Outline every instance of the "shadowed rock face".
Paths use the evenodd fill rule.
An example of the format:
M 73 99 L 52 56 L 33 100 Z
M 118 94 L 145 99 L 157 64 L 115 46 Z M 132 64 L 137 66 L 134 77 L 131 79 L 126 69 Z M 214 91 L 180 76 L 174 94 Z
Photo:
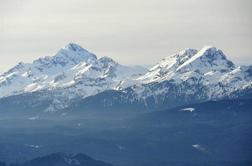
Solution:
M 101 161 L 95 160 L 90 157 L 83 154 L 76 154 L 76 155 L 61 153 L 55 153 L 45 156 L 36 158 L 30 161 L 23 163 L 25 164 L 15 165 L 11 164 L 10 166 L 112 166 L 112 165 Z M 0 166 L 5 166 L 4 163 L 0 164 Z

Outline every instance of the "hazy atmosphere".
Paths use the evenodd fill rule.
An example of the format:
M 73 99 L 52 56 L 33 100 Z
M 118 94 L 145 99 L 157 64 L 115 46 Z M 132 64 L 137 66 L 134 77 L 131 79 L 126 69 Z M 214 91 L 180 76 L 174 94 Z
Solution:
M 75 42 L 94 53 L 99 57 L 104 56 L 109 56 L 121 63 L 130 65 L 141 64 L 149 65 L 157 62 L 164 57 L 185 48 L 191 47 L 199 49 L 205 45 L 212 45 L 222 49 L 228 56 L 232 60 L 239 64 L 250 64 L 252 59 L 252 49 L 251 45 L 252 41 L 251 0 L 245 0 L 156 0 L 129 0 L 125 1 L 111 0 L 53 0 L 45 0 L 41 1 L 27 0 L 0 0 L 0 60 L 1 64 L 0 68 L 0 72 L 6 70 L 20 61 L 30 62 L 38 57 L 52 55 L 60 48 L 70 42 Z
M 199 166 L 252 166 L 252 9 L 252 0 L 85 0 L 0 0 L 0 162 L 0 166 Z

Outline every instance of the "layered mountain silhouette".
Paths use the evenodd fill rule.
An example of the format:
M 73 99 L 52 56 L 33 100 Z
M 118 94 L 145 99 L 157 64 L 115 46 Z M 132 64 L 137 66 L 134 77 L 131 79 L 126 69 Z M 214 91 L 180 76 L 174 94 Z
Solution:
M 64 153 L 49 154 L 56 151 L 77 151 L 83 153 L 87 153 L 115 165 L 128 166 L 128 165 L 137 166 L 151 166 L 155 165 L 162 166 L 172 165 L 177 166 L 200 166 L 204 165 L 217 166 L 250 166 L 252 162 L 251 159 L 252 114 L 251 110 L 252 106 L 252 99 L 236 99 L 232 100 L 210 101 L 201 103 L 185 105 L 171 109 L 167 109 L 160 111 L 154 111 L 137 115 L 130 118 L 125 118 L 121 117 L 116 119 L 111 118 L 106 120 L 97 118 L 89 118 L 86 116 L 78 116 L 72 119 L 68 118 L 60 120 L 35 119 L 31 120 L 27 119 L 18 119 L 0 120 L 1 129 L 0 146 L 0 159 L 7 162 L 12 162 L 26 158 L 36 158 L 25 163 L 21 166 L 51 166 L 68 166 L 70 162 L 73 166 L 78 163 L 100 164 L 103 163 L 95 161 L 86 155 L 69 155 Z M 46 153 L 51 155 L 41 157 Z

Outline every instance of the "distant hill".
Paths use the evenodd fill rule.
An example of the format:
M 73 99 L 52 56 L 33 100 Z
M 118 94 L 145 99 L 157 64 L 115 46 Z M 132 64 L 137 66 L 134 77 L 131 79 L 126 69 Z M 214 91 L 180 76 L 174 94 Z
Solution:
M 55 153 L 45 156 L 36 158 L 30 161 L 26 162 L 22 164 L 10 164 L 10 166 L 111 166 L 113 165 L 97 160 L 95 160 L 90 157 L 83 154 L 77 154 L 73 155 L 62 153 Z M 0 166 L 5 166 L 5 164 L 0 162 Z

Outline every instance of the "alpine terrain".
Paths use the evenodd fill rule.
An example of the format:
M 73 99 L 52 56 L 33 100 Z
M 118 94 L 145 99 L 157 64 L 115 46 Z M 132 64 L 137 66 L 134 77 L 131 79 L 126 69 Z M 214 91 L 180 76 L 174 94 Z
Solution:
M 35 108 L 46 112 L 51 111 L 80 109 L 84 111 L 86 110 L 115 109 L 127 109 L 156 110 L 194 103 L 212 100 L 229 99 L 250 96 L 252 85 L 252 66 L 237 66 L 232 61 L 228 60 L 226 55 L 219 49 L 214 47 L 205 47 L 200 50 L 192 49 L 186 49 L 165 58 L 148 70 L 139 66 L 124 66 L 107 57 L 98 58 L 93 54 L 76 44 L 71 43 L 58 51 L 55 56 L 41 58 L 36 60 L 31 63 L 20 63 L 15 66 L 0 76 L 0 110 L 6 109 L 11 110 L 19 107 L 27 110 Z
M 122 65 L 108 57 L 99 57 L 76 44 L 71 43 L 60 49 L 54 56 L 43 57 L 28 63 L 22 62 L 0 75 L 0 166 L 109 166 L 113 165 L 119 166 L 252 166 L 252 66 L 239 66 L 234 63 L 218 48 L 208 46 L 198 50 L 189 48 L 166 57 L 149 69 L 138 66 L 130 66 Z

